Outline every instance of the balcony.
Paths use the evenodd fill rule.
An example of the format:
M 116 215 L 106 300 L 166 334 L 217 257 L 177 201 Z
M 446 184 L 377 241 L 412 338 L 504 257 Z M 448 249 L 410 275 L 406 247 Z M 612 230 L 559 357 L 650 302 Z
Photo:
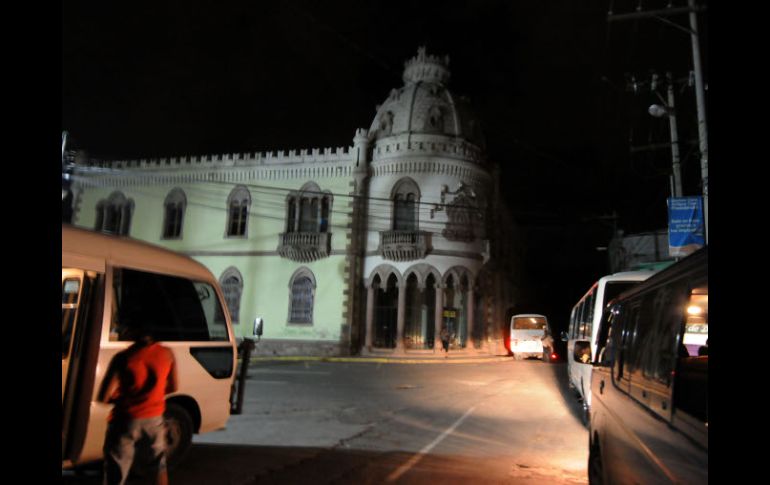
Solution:
M 323 232 L 295 232 L 291 233 L 283 233 L 279 234 L 279 241 L 278 252 L 280 256 L 297 262 L 301 262 L 305 263 L 315 261 L 329 256 L 330 252 L 331 233 Z
M 379 251 L 384 259 L 396 261 L 411 261 L 425 258 L 428 248 L 428 237 L 427 233 L 420 231 L 385 231 L 380 233 L 380 244 Z

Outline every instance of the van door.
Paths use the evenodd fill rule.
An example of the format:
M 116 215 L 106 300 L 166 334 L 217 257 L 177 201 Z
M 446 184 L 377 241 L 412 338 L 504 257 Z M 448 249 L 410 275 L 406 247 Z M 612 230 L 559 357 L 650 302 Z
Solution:
M 62 342 L 62 405 L 64 401 L 64 395 L 71 358 L 72 337 L 74 333 L 75 322 L 82 291 L 82 285 L 84 274 L 83 270 L 73 269 L 62 269 L 62 324 L 61 328 Z
M 73 268 L 62 268 L 62 457 L 62 461 L 74 461 L 79 454 L 83 444 L 87 427 L 99 347 L 102 301 L 98 296 L 103 293 L 103 278 L 99 273 Z

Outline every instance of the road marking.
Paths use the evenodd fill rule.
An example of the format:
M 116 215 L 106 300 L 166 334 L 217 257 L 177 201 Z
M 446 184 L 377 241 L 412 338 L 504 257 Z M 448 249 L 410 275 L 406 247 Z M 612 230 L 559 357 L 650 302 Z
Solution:
M 292 370 L 270 369 L 250 369 L 249 372 L 251 374 L 287 374 L 310 375 L 329 375 L 332 373 L 329 371 L 299 370 Z
M 408 461 L 388 476 L 386 481 L 391 482 L 396 480 L 413 467 L 422 459 L 424 455 L 428 453 L 437 445 L 450 434 L 475 410 L 477 406 L 473 406 L 460 418 L 432 442 L 423 448 Z

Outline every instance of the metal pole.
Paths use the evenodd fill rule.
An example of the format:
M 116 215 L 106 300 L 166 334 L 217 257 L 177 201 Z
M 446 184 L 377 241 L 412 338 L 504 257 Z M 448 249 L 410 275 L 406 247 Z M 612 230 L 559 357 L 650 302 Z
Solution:
M 707 245 L 709 236 L 708 225 L 708 153 L 707 128 L 705 110 L 705 99 L 702 75 L 698 34 L 697 19 L 697 15 L 695 9 L 695 0 L 688 0 L 688 6 L 692 9 L 690 13 L 691 38 L 693 53 L 693 64 L 695 80 L 696 95 L 698 119 L 699 145 L 701 156 L 701 171 L 703 198 L 704 219 L 705 229 L 705 240 Z
M 673 170 L 673 176 L 674 186 L 673 197 L 682 197 L 683 193 L 682 188 L 680 163 L 675 105 L 672 76 L 670 72 L 666 72 L 668 85 L 667 92 L 667 101 L 670 130 Z

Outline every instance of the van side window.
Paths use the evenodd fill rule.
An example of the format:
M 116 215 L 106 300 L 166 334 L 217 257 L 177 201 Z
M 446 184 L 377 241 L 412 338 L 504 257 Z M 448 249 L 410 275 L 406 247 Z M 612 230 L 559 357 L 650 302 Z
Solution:
M 110 340 L 131 340 L 130 330 L 133 325 L 146 324 L 153 331 L 156 339 L 163 341 L 224 341 L 228 338 L 225 318 L 214 288 L 207 283 L 197 282 L 184 278 L 135 270 L 115 268 L 113 276 L 113 288 L 115 298 L 110 336 Z
M 635 339 L 636 335 L 639 311 L 638 305 L 626 309 L 621 310 L 620 317 L 617 327 L 619 331 L 615 338 L 615 342 L 617 342 L 617 358 L 615 362 L 615 368 L 616 378 L 620 379 L 634 368 L 628 363 L 634 359 L 633 346 L 632 344 Z
M 74 325 L 74 321 L 78 306 L 78 300 L 81 282 L 79 278 L 69 277 L 62 282 L 62 324 L 61 328 L 62 342 L 62 359 L 69 357 L 70 346 Z
M 594 314 L 595 300 L 595 291 L 592 291 L 588 296 L 585 301 L 586 308 L 585 309 L 584 318 L 583 333 L 582 337 L 587 339 L 591 339 Z
M 620 310 L 620 306 L 616 306 L 605 311 L 599 324 L 596 343 L 597 347 L 597 353 L 596 362 L 605 367 L 609 366 L 613 360 L 613 355 L 614 349 L 612 328 L 618 318 Z
M 708 284 L 706 280 L 698 283 L 689 293 L 686 303 L 684 327 L 681 334 L 683 350 L 687 350 L 687 355 L 681 354 L 679 358 L 674 382 L 673 397 L 674 409 L 682 411 L 704 422 L 708 422 Z
M 678 336 L 683 323 L 687 291 L 684 282 L 659 289 L 651 298 L 648 306 L 652 311 L 652 320 L 648 323 L 652 330 L 648 335 L 649 342 L 644 353 L 644 374 L 646 378 L 655 380 L 667 386 L 671 385 L 671 377 L 676 365 L 678 353 L 680 352 Z
M 582 338 L 585 334 L 585 318 L 586 304 L 585 300 L 582 300 L 578 309 L 576 334 L 575 337 L 578 338 Z

